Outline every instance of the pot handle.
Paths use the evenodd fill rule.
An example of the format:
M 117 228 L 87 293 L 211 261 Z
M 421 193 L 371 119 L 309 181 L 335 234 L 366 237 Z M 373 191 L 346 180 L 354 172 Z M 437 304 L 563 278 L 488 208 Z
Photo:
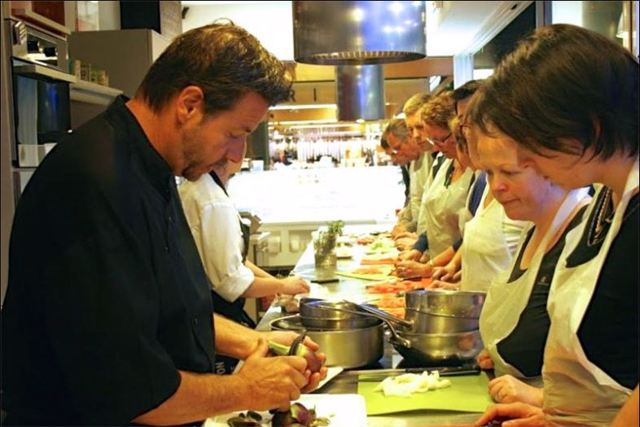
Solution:
M 354 305 L 359 310 L 363 311 L 380 319 L 387 322 L 391 323 L 395 323 L 412 330 L 413 325 L 412 321 L 401 319 L 387 313 L 382 310 L 372 307 L 367 306 L 362 304 L 358 304 L 347 300 L 343 300 L 343 302 Z
M 392 344 L 401 346 L 408 349 L 412 348 L 411 341 L 403 337 L 399 336 L 395 330 L 390 323 L 387 323 L 391 332 L 391 336 L 389 339 L 391 343 Z

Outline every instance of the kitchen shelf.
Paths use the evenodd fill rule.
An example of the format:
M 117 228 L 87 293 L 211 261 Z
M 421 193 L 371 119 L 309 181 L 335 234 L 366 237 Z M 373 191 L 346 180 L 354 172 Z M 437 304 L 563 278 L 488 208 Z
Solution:
M 34 64 L 26 64 L 13 67 L 13 73 L 20 75 L 24 75 L 43 78 L 44 77 L 50 80 L 62 81 L 71 83 L 75 83 L 77 80 L 75 76 L 70 74 L 59 71 L 42 65 Z
M 101 85 L 95 83 L 78 80 L 70 85 L 70 99 L 73 101 L 83 102 L 98 105 L 109 105 L 113 100 L 116 97 L 124 92 L 121 90 Z
M 22 18 L 32 23 L 39 24 L 45 28 L 66 35 L 72 34 L 69 28 L 54 21 L 46 17 L 31 10 L 23 8 L 11 8 L 12 15 L 17 17 Z
M 34 172 L 37 168 L 37 166 L 12 166 L 12 171 L 15 172 Z

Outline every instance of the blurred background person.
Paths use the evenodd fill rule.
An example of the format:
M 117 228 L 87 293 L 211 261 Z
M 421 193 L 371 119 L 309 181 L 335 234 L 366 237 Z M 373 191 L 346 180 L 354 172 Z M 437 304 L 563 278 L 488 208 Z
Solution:
M 409 136 L 405 121 L 402 119 L 392 119 L 386 127 L 381 136 L 380 144 L 386 154 L 390 157 L 393 164 L 399 166 L 401 170 L 404 187 L 405 201 L 403 209 L 408 206 L 410 199 L 410 173 L 408 165 L 412 157 L 412 151 L 403 150 L 403 145 L 406 143 Z
M 411 152 L 411 160 L 409 164 L 410 184 L 410 191 L 408 209 L 404 209 L 399 217 L 397 224 L 392 228 L 392 235 L 394 239 L 402 239 L 407 237 L 415 239 L 415 234 L 422 195 L 430 173 L 433 158 L 422 153 L 429 147 L 425 146 L 425 141 L 421 133 L 422 124 L 421 123 L 419 113 L 420 108 L 431 98 L 430 94 L 422 93 L 418 93 L 409 98 L 405 103 L 403 107 L 404 119 L 408 132 L 408 137 L 404 144 L 407 144 L 405 154 Z
M 445 158 L 441 164 L 435 163 L 433 179 L 423 195 L 418 223 L 419 238 L 413 240 L 412 248 L 409 252 L 409 256 L 401 256 L 396 268 L 399 275 L 409 277 L 414 269 L 423 267 L 411 261 L 421 257 L 423 261 L 429 262 L 433 257 L 447 250 L 448 261 L 454 256 L 453 244 L 460 240 L 459 216 L 465 204 L 469 190 L 474 178 L 473 171 L 457 159 L 456 142 L 448 123 L 455 115 L 455 102 L 450 93 L 442 93 L 428 102 L 421 110 L 422 121 L 427 137 L 427 141 L 439 150 Z

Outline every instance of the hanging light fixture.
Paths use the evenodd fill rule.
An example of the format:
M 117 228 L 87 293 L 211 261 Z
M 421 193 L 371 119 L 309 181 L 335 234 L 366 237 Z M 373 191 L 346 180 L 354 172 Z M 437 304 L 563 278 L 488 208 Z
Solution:
M 324 65 L 337 65 L 336 79 L 338 114 L 338 120 L 375 120 L 384 118 L 384 78 L 382 66 L 377 64 L 418 60 L 426 56 L 425 19 L 425 6 L 423 1 L 293 1 L 294 55 L 296 62 Z
M 295 61 L 304 63 L 332 65 L 375 64 L 416 60 L 426 56 L 425 20 L 425 8 L 424 1 L 293 1 L 294 51 Z

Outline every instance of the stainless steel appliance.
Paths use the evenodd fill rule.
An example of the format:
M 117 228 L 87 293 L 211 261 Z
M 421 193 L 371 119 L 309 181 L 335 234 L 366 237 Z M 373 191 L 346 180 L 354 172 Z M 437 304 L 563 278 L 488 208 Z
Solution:
M 70 84 L 76 81 L 76 77 L 68 73 L 68 52 L 66 39 L 29 23 L 9 17 L 6 22 L 11 42 L 11 64 L 14 107 L 15 143 L 12 148 L 12 157 L 15 167 L 36 167 L 57 142 L 71 129 L 70 108 Z M 24 184 L 20 184 L 18 195 Z

